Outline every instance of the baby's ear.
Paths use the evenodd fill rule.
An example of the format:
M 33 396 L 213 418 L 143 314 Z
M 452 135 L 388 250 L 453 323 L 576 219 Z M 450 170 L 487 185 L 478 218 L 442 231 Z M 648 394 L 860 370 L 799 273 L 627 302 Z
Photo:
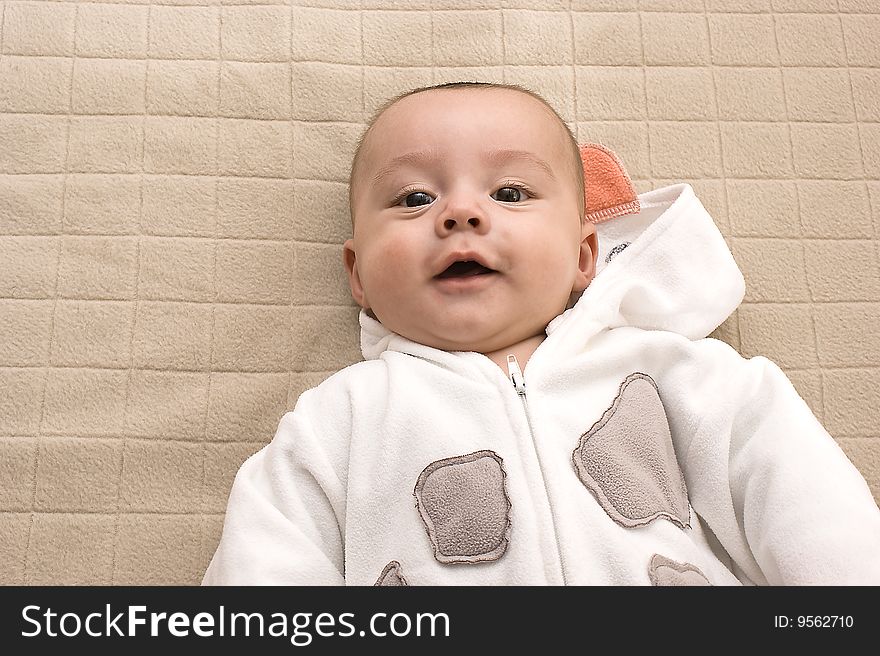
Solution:
M 369 310 L 365 291 L 362 284 L 358 269 L 353 239 L 347 239 L 343 245 L 343 259 L 346 270 L 348 274 L 351 293 L 353 298 L 359 306 L 366 310 Z
M 583 291 L 589 285 L 595 274 L 598 252 L 598 239 L 595 225 L 587 220 L 582 223 L 580 250 L 579 254 L 578 271 L 572 291 L 574 293 Z

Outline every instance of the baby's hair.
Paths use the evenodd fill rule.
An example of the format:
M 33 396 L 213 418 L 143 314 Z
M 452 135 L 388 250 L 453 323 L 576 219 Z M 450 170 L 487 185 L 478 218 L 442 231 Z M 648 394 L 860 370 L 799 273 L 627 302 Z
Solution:
M 527 94 L 539 101 L 552 112 L 567 135 L 575 184 L 578 190 L 580 219 L 582 223 L 585 216 L 585 194 L 583 168 L 578 142 L 576 138 L 566 123 L 555 109 L 545 99 L 535 92 L 521 86 L 514 84 L 467 81 L 459 81 L 440 84 L 413 89 L 399 94 L 383 103 L 373 114 L 368 122 L 367 126 L 358 141 L 351 165 L 349 181 L 349 205 L 352 224 L 354 220 L 353 186 L 361 162 L 363 147 L 375 123 L 384 111 L 405 97 L 419 93 L 433 90 L 462 88 L 505 89 L 512 90 Z

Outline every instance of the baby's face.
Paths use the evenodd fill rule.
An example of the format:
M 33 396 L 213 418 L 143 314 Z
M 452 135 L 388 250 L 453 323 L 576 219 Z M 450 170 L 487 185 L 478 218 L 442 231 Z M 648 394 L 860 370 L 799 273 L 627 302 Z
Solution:
M 555 116 L 538 99 L 509 89 L 463 89 L 423 91 L 396 102 L 378 118 L 368 138 L 353 198 L 354 238 L 346 242 L 344 255 L 354 299 L 364 308 L 370 309 L 386 328 L 417 342 L 445 350 L 495 352 L 542 333 L 550 320 L 564 310 L 570 295 L 587 287 L 595 269 L 595 237 L 593 224 L 581 222 L 568 141 Z

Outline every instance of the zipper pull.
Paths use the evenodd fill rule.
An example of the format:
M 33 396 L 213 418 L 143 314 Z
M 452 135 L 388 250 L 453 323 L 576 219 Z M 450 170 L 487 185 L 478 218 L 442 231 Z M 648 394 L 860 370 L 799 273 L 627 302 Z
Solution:
M 518 395 L 524 396 L 526 392 L 525 387 L 525 381 L 517 360 L 513 354 L 507 356 L 507 363 L 509 375 Z

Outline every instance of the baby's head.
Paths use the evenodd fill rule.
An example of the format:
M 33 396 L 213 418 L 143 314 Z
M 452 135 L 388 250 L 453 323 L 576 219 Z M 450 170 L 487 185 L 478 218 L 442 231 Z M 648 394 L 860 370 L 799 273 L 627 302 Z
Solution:
M 361 140 L 352 165 L 349 196 L 354 235 L 343 247 L 353 298 L 390 330 L 414 341 L 445 350 L 495 352 L 542 334 L 548 322 L 565 309 L 571 296 L 585 289 L 595 272 L 597 245 L 594 225 L 584 220 L 583 171 L 577 144 L 564 122 L 542 98 L 517 86 L 476 83 L 458 83 L 418 89 L 393 99 L 379 110 Z

